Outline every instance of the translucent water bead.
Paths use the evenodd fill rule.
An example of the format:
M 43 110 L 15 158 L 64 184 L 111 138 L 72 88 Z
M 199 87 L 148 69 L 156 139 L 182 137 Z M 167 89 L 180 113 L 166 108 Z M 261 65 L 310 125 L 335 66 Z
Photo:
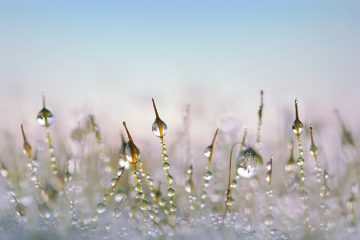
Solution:
M 37 116 L 37 120 L 40 125 L 44 127 L 48 127 L 52 125 L 54 121 L 54 116 L 51 111 L 46 108 L 45 100 L 45 96 L 43 94 L 43 107 L 39 112 Z
M 134 164 L 137 163 L 137 162 L 140 157 L 140 152 L 136 145 L 134 143 L 131 136 L 129 131 L 125 122 L 123 122 L 123 126 L 124 126 L 128 136 L 129 140 L 126 146 L 125 150 L 125 154 L 126 158 L 129 162 Z
M 155 112 L 156 118 L 153 124 L 152 125 L 152 132 L 158 137 L 162 138 L 166 135 L 167 131 L 167 126 L 164 121 L 161 120 L 158 113 L 154 99 L 152 99 L 153 107 Z
M 292 129 L 294 133 L 295 133 L 297 137 L 301 137 L 300 136 L 303 131 L 304 127 L 303 128 L 303 123 L 300 121 L 298 111 L 298 101 L 296 98 L 295 103 L 295 109 L 296 117 L 292 126 Z
M 208 158 L 210 157 L 211 153 L 213 150 L 213 146 L 211 145 L 207 147 L 204 149 L 204 156 Z
M 45 107 L 41 109 L 37 116 L 37 121 L 40 125 L 44 127 L 48 127 L 52 125 L 54 121 L 54 116 L 51 111 L 50 111 Z
M 237 171 L 238 175 L 244 178 L 249 178 L 253 177 L 257 173 L 259 166 L 263 164 L 263 162 L 262 158 L 253 148 L 249 147 L 248 147 L 244 149 L 246 150 L 241 151 L 240 155 L 239 156 L 239 163 Z
M 106 211 L 106 207 L 104 203 L 99 203 L 96 208 L 97 213 L 99 213 L 100 214 L 105 212 Z
M 132 142 L 129 142 L 126 147 L 125 152 L 127 161 L 131 163 L 136 163 L 137 161 L 140 157 L 140 152 L 136 145 Z
M 152 132 L 158 137 L 162 137 L 166 135 L 167 131 L 167 125 L 159 118 L 157 118 L 152 125 Z
M 21 130 L 23 138 L 24 143 L 23 146 L 23 151 L 26 156 L 30 159 L 32 158 L 32 148 L 30 144 L 28 143 L 25 133 L 22 123 L 21 126 Z

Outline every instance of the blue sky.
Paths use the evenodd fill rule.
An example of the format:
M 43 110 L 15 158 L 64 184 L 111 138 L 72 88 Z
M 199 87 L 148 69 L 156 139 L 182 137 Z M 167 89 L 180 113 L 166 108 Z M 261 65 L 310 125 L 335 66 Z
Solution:
M 258 89 L 264 89 L 270 106 L 280 108 L 292 104 L 294 97 L 300 97 L 306 109 L 317 108 L 307 112 L 331 112 L 334 107 L 343 109 L 344 115 L 351 116 L 352 104 L 360 93 L 359 77 L 360 73 L 360 3 L 356 1 L 56 1 L 0 1 L 0 85 L 1 111 L 10 113 L 2 117 L 2 121 L 18 124 L 14 119 L 25 121 L 39 109 L 41 92 L 45 91 L 53 107 L 64 116 L 75 116 L 79 110 L 90 111 L 107 116 L 115 122 L 121 122 L 125 116 L 140 124 L 139 115 L 131 109 L 135 107 L 144 113 L 151 96 L 159 100 L 170 120 L 176 121 L 183 112 L 181 106 L 192 102 L 195 110 L 207 112 L 209 124 L 214 123 L 218 112 L 234 111 L 242 117 L 258 106 Z M 270 115 L 274 120 L 276 110 Z

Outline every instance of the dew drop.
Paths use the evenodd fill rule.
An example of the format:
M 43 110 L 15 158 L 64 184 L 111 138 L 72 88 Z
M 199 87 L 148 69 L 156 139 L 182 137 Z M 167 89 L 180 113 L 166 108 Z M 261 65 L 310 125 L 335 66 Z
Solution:
M 26 208 L 23 204 L 19 203 L 17 203 L 16 206 L 16 211 L 17 215 L 22 216 L 22 217 L 25 216 L 26 212 Z
M 301 137 L 300 136 L 303 131 L 303 123 L 300 121 L 298 111 L 298 101 L 296 98 L 295 103 L 295 111 L 296 115 L 295 120 L 292 126 L 292 129 L 294 133 L 295 133 L 297 137 Z
M 300 155 L 297 159 L 297 163 L 300 167 L 301 166 L 304 164 L 304 158 L 301 156 Z
M 226 200 L 226 204 L 227 206 L 231 206 L 232 205 L 234 201 L 232 197 L 230 195 Z
M 310 152 L 312 156 L 316 156 L 318 151 L 318 149 L 315 144 L 312 144 L 310 148 Z
M 161 138 L 165 136 L 167 132 L 167 126 L 160 118 L 156 118 L 153 124 L 152 125 L 152 131 L 156 136 Z
M 295 167 L 294 168 L 295 162 L 293 158 L 289 159 L 289 160 L 285 166 L 285 171 L 288 173 L 293 172 Z
M 175 190 L 174 189 L 170 187 L 168 190 L 168 192 L 167 192 L 169 197 L 173 197 L 175 194 Z
M 105 212 L 106 211 L 106 207 L 104 203 L 99 203 L 96 208 L 97 213 L 99 213 L 100 214 Z
M 302 122 L 298 119 L 295 119 L 295 120 L 292 126 L 293 133 L 294 133 L 298 136 L 300 136 L 303 131 L 303 126 Z
M 263 164 L 263 160 L 260 154 L 255 151 L 252 147 L 245 147 L 240 153 L 238 157 L 239 166 L 237 170 L 238 175 L 245 178 L 249 178 L 255 175 L 256 175 L 259 166 Z
M 187 181 L 185 185 L 185 188 L 186 192 L 190 194 L 194 192 L 194 184 L 192 180 L 190 179 L 188 180 Z
M 176 208 L 174 204 L 170 204 L 170 209 L 169 207 L 170 212 L 176 212 Z
M 47 204 L 43 203 L 44 204 L 39 204 L 38 207 L 40 217 L 47 219 L 50 218 L 51 214 L 51 211 Z
M 33 157 L 32 156 L 32 149 L 31 145 L 27 142 L 25 142 L 23 146 L 23 151 L 25 155 L 29 158 Z
M 0 172 L 3 177 L 6 178 L 9 176 L 9 172 L 7 168 L 5 166 L 1 165 L 1 167 Z
M 270 183 L 271 179 L 271 175 L 269 171 L 267 174 L 266 172 L 266 177 L 265 178 L 266 182 Z
M 54 117 L 51 111 L 50 112 L 47 108 L 43 107 L 40 111 L 37 116 L 37 120 L 40 125 L 44 127 L 48 127 L 52 125 L 54 121 Z
M 172 184 L 173 183 L 173 179 L 172 175 L 168 174 L 167 176 L 167 180 L 168 184 Z
M 250 178 L 254 176 L 255 174 L 256 176 L 256 171 L 254 167 L 255 166 L 247 165 L 242 165 L 237 169 L 237 173 L 240 174 L 238 175 L 244 178 Z
M 116 173 L 117 177 L 120 177 L 124 171 L 125 167 L 120 167 L 117 171 Z
M 111 181 L 111 186 L 114 187 L 116 186 L 117 182 L 117 178 L 112 178 Z
M 128 159 L 120 159 L 119 162 L 119 166 L 122 168 L 129 169 L 130 168 L 129 161 L 126 160 Z
M 209 181 L 211 180 L 213 176 L 211 171 L 207 171 L 205 175 L 204 176 L 204 180 Z
M 121 202 L 123 200 L 124 196 L 124 192 L 120 190 L 118 191 L 117 191 L 114 197 L 114 200 L 117 202 Z
M 211 145 L 207 147 L 206 147 L 204 151 L 204 156 L 208 158 L 210 157 L 211 153 L 213 150 L 213 146 Z
M 140 205 L 140 209 L 144 211 L 146 211 L 148 208 L 148 203 L 145 199 L 141 199 Z
M 230 188 L 235 189 L 237 185 L 237 181 L 238 180 L 234 179 L 231 181 Z
M 140 152 L 136 145 L 131 141 L 130 140 L 126 146 L 125 150 L 126 158 L 129 161 L 127 162 L 133 163 L 133 164 L 137 162 L 140 157 Z
M 169 170 L 170 164 L 168 162 L 164 162 L 163 164 L 163 168 L 165 171 Z
M 117 218 L 121 216 L 121 209 L 119 207 L 115 207 L 113 211 L 113 216 Z

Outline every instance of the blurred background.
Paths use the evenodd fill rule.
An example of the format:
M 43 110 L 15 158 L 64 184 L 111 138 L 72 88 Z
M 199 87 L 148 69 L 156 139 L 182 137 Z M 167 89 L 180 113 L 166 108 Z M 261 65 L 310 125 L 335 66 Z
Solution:
M 216 127 L 228 128 L 248 126 L 251 131 L 256 132 L 260 88 L 265 91 L 264 127 L 263 134 L 265 139 L 276 140 L 280 130 L 289 134 L 293 113 L 293 101 L 298 96 L 301 117 L 304 123 L 314 122 L 333 130 L 335 117 L 333 110 L 338 108 L 349 126 L 358 134 L 360 118 L 356 104 L 360 93 L 359 77 L 360 73 L 360 2 L 355 0 L 340 1 L 153 1 L 0 1 L 0 119 L 2 132 L 11 132 L 20 138 L 19 126 L 22 121 L 32 136 L 43 133 L 34 119 L 41 106 L 41 93 L 45 92 L 49 109 L 53 111 L 56 118 L 54 128 L 61 134 L 67 137 L 84 114 L 93 113 L 97 117 L 100 127 L 110 139 L 117 139 L 122 121 L 126 120 L 135 138 L 152 138 L 151 127 L 154 117 L 150 98 L 155 97 L 161 117 L 168 124 L 169 132 L 181 131 L 187 103 L 191 105 L 191 134 L 194 140 L 208 143 Z M 175 135 L 168 134 L 175 141 Z

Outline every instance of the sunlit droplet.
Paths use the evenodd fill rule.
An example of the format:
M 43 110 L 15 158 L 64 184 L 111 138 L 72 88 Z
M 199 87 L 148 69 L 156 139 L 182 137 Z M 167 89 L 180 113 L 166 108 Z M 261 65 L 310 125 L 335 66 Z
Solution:
M 169 197 L 173 197 L 175 194 L 175 190 L 174 189 L 170 187 L 167 192 L 167 193 Z
M 113 211 L 113 216 L 117 218 L 121 216 L 121 209 L 119 207 L 115 207 Z
M 40 111 L 37 116 L 37 120 L 40 125 L 44 127 L 48 127 L 52 125 L 54 121 L 54 117 L 51 111 L 50 112 L 47 108 L 43 107 Z
M 204 176 L 204 180 L 209 181 L 211 180 L 213 176 L 211 171 L 207 171 L 205 175 Z
M 140 204 L 140 209 L 144 211 L 148 210 L 148 203 L 145 199 L 141 199 Z
M 211 145 L 207 147 L 206 147 L 204 151 L 204 156 L 208 158 L 210 157 L 211 153 L 213 150 L 213 146 Z
M 300 167 L 301 166 L 304 164 L 304 158 L 301 156 L 300 155 L 297 159 L 297 163 Z
M 159 118 L 157 118 L 152 125 L 152 131 L 156 136 L 161 138 L 165 136 L 167 132 L 167 125 Z
M 124 192 L 120 190 L 115 194 L 114 199 L 115 201 L 119 203 L 120 202 L 123 200 L 124 196 Z
M 170 164 L 168 162 L 164 162 L 163 164 L 163 168 L 165 171 L 169 170 Z
M 140 152 L 136 145 L 131 141 L 130 140 L 126 146 L 125 151 L 127 161 L 134 164 L 135 163 L 137 162 L 140 157 Z
M 99 203 L 96 208 L 97 213 L 99 213 L 100 214 L 105 212 L 106 211 L 106 207 L 104 203 Z
M 44 204 L 39 204 L 38 207 L 40 217 L 47 219 L 51 217 L 51 211 L 47 204 L 43 203 Z
M 260 154 L 257 153 L 254 149 L 250 147 L 246 147 L 245 149 L 241 151 L 238 158 L 239 164 L 239 166 L 237 170 L 238 175 L 244 178 L 250 178 L 256 174 L 258 170 L 259 166 L 263 164 L 263 160 Z
M 22 204 L 17 202 L 16 207 L 16 211 L 17 215 L 22 216 L 22 217 L 25 216 L 26 212 L 26 207 Z
M 226 200 L 226 204 L 227 206 L 231 206 L 232 205 L 234 201 L 232 197 L 230 195 Z
M 152 126 L 152 132 L 158 137 L 162 138 L 166 135 L 167 131 L 167 126 L 160 118 L 157 109 L 154 99 L 152 99 L 153 106 L 156 117 L 156 118 Z
M 292 129 L 294 133 L 295 133 L 297 137 L 301 137 L 300 136 L 303 131 L 303 123 L 300 121 L 298 111 L 298 106 L 297 104 L 298 102 L 299 101 L 295 100 L 295 107 L 296 117 L 294 122 L 292 126 Z
M 193 179 L 190 179 L 186 182 L 185 187 L 186 192 L 190 194 L 194 192 L 194 184 L 192 180 Z

